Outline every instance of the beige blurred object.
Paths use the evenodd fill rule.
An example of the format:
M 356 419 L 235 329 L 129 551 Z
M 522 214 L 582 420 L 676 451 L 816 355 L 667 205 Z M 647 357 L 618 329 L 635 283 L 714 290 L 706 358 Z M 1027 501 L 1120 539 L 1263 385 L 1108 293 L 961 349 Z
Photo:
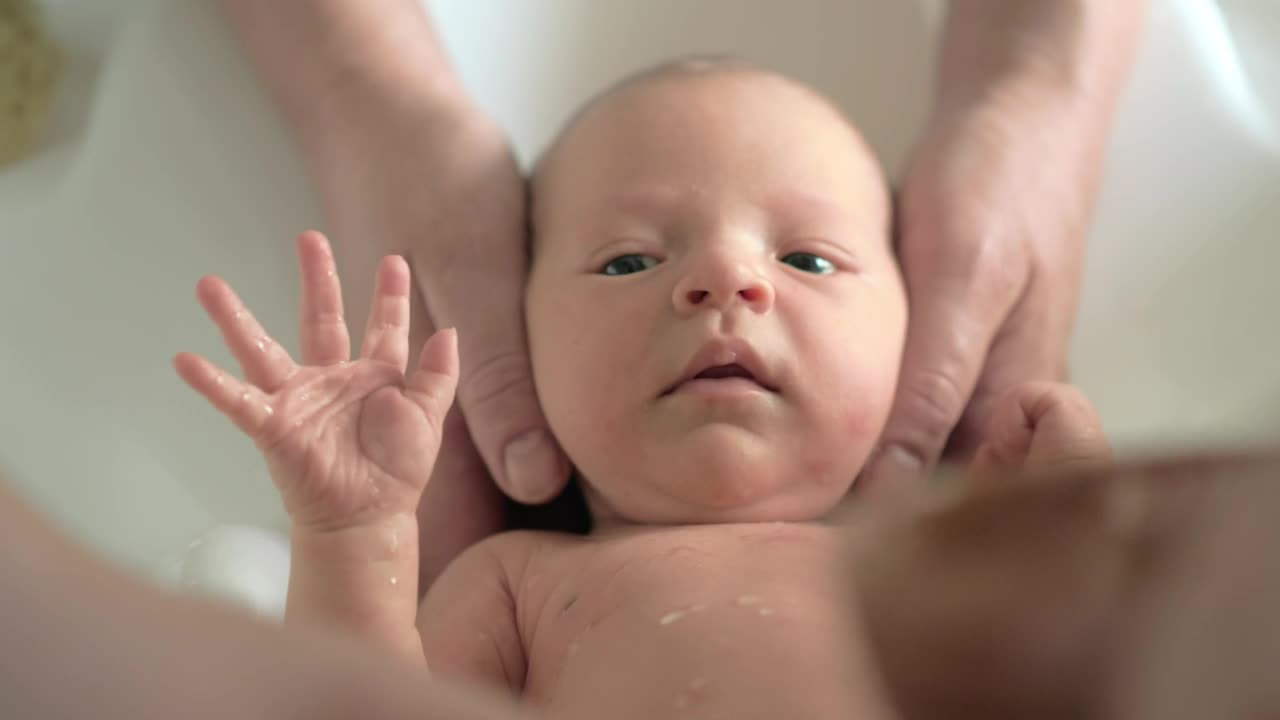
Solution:
M 31 0 L 0 0 L 0 166 L 8 165 L 21 159 L 34 149 L 46 120 L 51 102 L 62 69 L 62 53 L 46 34 L 40 13 Z
M 1127 461 L 1088 475 L 1009 478 L 1005 483 L 973 485 L 940 496 L 934 491 L 878 496 L 847 514 L 851 536 L 852 600 L 858 608 L 883 679 L 904 720 L 1032 719 L 1037 720 L 1164 720 L 1280 717 L 1280 693 L 1272 679 L 1280 661 L 1280 530 L 1280 456 L 1274 450 Z

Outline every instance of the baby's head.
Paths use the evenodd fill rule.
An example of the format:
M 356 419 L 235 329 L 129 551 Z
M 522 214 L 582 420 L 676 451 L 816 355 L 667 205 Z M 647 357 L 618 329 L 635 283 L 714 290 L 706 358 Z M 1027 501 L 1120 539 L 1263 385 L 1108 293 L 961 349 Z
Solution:
M 526 312 L 534 375 L 541 403 L 553 431 L 583 477 L 588 504 L 597 520 L 661 524 L 813 519 L 824 515 L 846 494 L 883 428 L 893 398 L 906 324 L 906 297 L 890 243 L 890 202 L 881 170 L 861 138 L 835 108 L 810 89 L 772 73 L 727 61 L 669 64 L 624 82 L 585 106 L 541 160 L 532 183 L 533 243 Z

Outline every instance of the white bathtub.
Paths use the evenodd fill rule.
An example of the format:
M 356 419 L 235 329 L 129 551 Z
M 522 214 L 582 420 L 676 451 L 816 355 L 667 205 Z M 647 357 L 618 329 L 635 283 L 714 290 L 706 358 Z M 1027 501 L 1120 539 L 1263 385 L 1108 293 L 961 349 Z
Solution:
M 298 229 L 324 226 L 296 150 L 264 98 L 221 18 L 208 0 L 46 0 L 55 26 L 74 54 L 54 126 L 39 156 L 0 172 L 0 461 L 25 493 L 80 537 L 125 566 L 149 572 L 164 558 L 213 525 L 229 523 L 284 527 L 275 492 L 252 446 L 177 380 L 168 363 L 176 351 L 190 348 L 232 365 L 193 297 L 193 282 L 207 271 L 227 275 L 283 343 L 295 343 L 296 286 L 291 242 Z M 1209 444 L 1253 437 L 1280 423 L 1280 342 L 1276 308 L 1280 308 L 1280 57 L 1264 40 L 1280 41 L 1280 4 L 1264 1 L 1152 0 L 1149 34 L 1117 131 L 1091 252 L 1073 361 L 1076 380 L 1095 398 L 1114 437 L 1125 447 L 1170 441 Z M 814 83 L 835 97 L 857 119 L 891 167 L 900 163 L 925 109 L 936 8 L 893 0 L 857 2 L 722 0 L 597 3 L 593 0 L 471 0 L 436 4 L 438 22 L 471 88 L 510 130 L 520 156 L 528 159 L 581 98 L 628 70 L 677 52 L 703 50 L 742 52 Z M 367 278 L 347 278 L 350 292 L 367 292 Z

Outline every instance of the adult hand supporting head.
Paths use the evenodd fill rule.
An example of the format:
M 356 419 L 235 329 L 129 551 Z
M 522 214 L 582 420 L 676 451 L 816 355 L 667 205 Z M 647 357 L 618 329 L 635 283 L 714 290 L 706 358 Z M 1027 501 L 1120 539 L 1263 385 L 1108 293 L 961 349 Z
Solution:
M 1135 49 L 1142 13 L 1141 0 L 953 0 L 942 53 L 939 89 L 933 120 L 914 156 L 899 195 L 897 239 L 910 303 L 910 321 L 897 397 L 878 452 L 863 475 L 868 484 L 891 482 L 927 472 L 948 446 L 962 454 L 975 448 L 988 425 L 992 403 L 1008 388 L 1023 381 L 1063 379 L 1078 294 L 1083 256 L 1111 118 Z
M 369 278 L 383 254 L 407 255 L 421 291 L 413 296 L 410 346 L 416 348 L 437 328 L 453 325 L 458 328 L 461 366 L 458 404 L 447 420 L 444 443 L 421 509 L 423 585 L 468 544 L 503 526 L 502 506 L 488 475 L 514 499 L 532 503 L 553 497 L 567 483 L 568 463 L 548 431 L 535 394 L 526 346 L 522 308 L 526 250 L 523 182 L 504 135 L 460 86 L 420 0 L 310 0 L 306 3 L 262 3 L 255 0 L 224 0 L 224 5 L 263 82 L 297 136 L 331 224 L 330 234 L 344 275 Z M 346 306 L 355 318 L 364 315 L 361 293 L 353 293 Z

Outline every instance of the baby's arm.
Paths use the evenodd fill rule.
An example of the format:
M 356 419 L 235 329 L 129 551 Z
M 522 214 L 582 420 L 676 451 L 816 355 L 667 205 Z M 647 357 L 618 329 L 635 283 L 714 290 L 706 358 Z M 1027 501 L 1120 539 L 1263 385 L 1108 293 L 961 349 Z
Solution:
M 308 232 L 297 240 L 303 281 L 301 365 L 268 336 L 228 285 L 216 277 L 205 278 L 197 287 L 200 299 L 244 370 L 243 382 L 199 356 L 181 353 L 174 362 L 181 377 L 247 434 L 262 452 L 293 524 L 293 557 L 285 622 L 320 622 L 365 636 L 420 664 L 424 657 L 414 624 L 418 573 L 418 529 L 415 514 L 434 464 L 458 375 L 456 334 L 444 330 L 428 340 L 413 371 L 407 375 L 410 274 L 403 258 L 387 257 L 380 267 L 359 359 L 352 360 L 339 283 L 326 239 Z
M 418 664 L 423 661 L 422 646 L 413 623 L 416 614 L 418 563 L 418 532 L 416 518 L 410 512 L 367 524 L 332 530 L 306 527 L 295 523 L 291 533 L 291 563 L 286 610 L 286 622 L 318 623 L 333 627 L 342 627 L 393 651 L 397 655 Z
M 996 406 L 986 440 L 979 448 L 971 467 L 971 475 L 980 479 L 1016 473 L 1045 474 L 1069 473 L 1093 469 L 1111 462 L 1111 450 L 1104 434 L 1101 421 L 1091 402 L 1075 387 L 1061 383 L 1035 382 L 1017 386 L 1007 393 Z
M 418 627 L 428 664 L 435 678 L 485 686 L 519 696 L 523 692 L 527 668 L 525 646 L 520 629 L 517 600 L 521 571 L 528 563 L 538 538 L 536 533 L 510 532 L 493 537 L 470 548 L 452 563 L 431 587 L 419 608 Z

